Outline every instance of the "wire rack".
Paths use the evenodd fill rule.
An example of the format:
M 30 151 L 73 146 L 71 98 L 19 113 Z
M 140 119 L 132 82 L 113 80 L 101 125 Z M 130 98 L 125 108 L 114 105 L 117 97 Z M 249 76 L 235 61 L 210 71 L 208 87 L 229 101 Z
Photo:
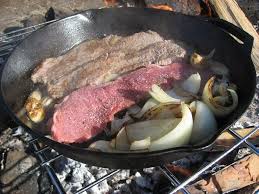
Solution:
M 205 172 L 210 169 L 226 156 L 243 144 L 256 154 L 259 155 L 259 151 L 256 146 L 246 140 L 259 130 L 259 125 L 253 129 L 250 133 L 243 137 L 241 136 L 232 129 L 227 130 L 237 141 L 237 143 L 217 157 L 212 161 L 183 182 L 180 182 L 172 172 L 168 169 L 166 165 L 159 166 L 159 168 L 163 173 L 167 177 L 171 183 L 174 189 L 169 192 L 171 194 L 181 191 L 186 194 L 190 194 L 186 188 L 186 186 L 197 179 Z M 55 189 L 58 194 L 64 194 L 65 191 L 58 178 L 54 170 L 51 165 L 52 162 L 64 156 L 59 154 L 54 157 L 50 158 L 46 157 L 45 152 L 51 150 L 51 148 L 47 146 L 39 146 L 39 138 L 34 138 L 27 143 L 33 148 L 34 155 L 36 155 L 40 163 L 39 167 L 45 169 Z M 57 21 L 55 20 L 50 21 L 33 26 L 17 30 L 4 34 L 0 35 L 0 56 L 2 59 L 2 63 L 7 59 L 11 52 L 17 44 L 34 31 L 48 24 Z M 104 176 L 89 184 L 76 191 L 75 194 L 79 194 L 90 189 L 101 182 L 111 177 L 122 170 L 119 169 L 111 171 Z

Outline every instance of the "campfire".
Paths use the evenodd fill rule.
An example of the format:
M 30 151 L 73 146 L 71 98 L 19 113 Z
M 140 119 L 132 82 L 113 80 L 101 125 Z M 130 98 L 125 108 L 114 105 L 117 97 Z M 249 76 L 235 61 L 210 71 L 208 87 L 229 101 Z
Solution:
M 159 9 L 169 11 L 173 11 L 173 8 L 167 5 L 157 5 L 151 4 L 147 6 L 150 8 Z
M 238 139 L 236 133 L 243 137 L 252 132 L 255 126 L 259 126 L 258 119 L 258 102 L 259 88 L 256 88 L 256 96 L 249 109 L 245 114 L 235 125 L 234 135 L 227 132 L 222 133 L 216 141 L 212 149 L 204 152 L 193 154 L 180 160 L 174 161 L 162 166 L 140 169 L 130 170 L 126 169 L 122 170 L 115 170 L 87 165 L 71 159 L 64 157 L 57 152 L 36 140 L 32 140 L 33 138 L 20 127 L 16 126 L 12 126 L 4 120 L 0 119 L 1 128 L 0 133 L 0 177 L 1 193 L 38 193 L 51 192 L 60 187 L 59 193 L 79 193 L 87 191 L 87 193 L 167 193 L 178 187 L 179 184 L 191 177 L 211 163 L 220 155 L 226 153 L 230 148 L 236 144 Z M 238 24 L 242 21 L 247 25 L 240 26 L 256 37 L 257 32 L 250 26 L 252 26 L 241 10 L 238 5 L 232 6 L 229 0 L 225 0 L 218 4 L 215 1 L 205 0 L 105 0 L 88 3 L 83 1 L 77 5 L 70 3 L 66 5 L 65 0 L 63 4 L 50 3 L 51 7 L 46 7 L 46 10 L 29 10 L 20 20 L 16 18 L 12 20 L 4 21 L 0 26 L 1 31 L 4 32 L 0 39 L 0 66 L 7 58 L 9 53 L 16 44 L 28 34 L 30 30 L 22 30 L 26 27 L 55 19 L 59 19 L 80 11 L 92 8 L 116 7 L 132 7 L 151 8 L 187 14 L 194 16 L 199 16 L 221 18 L 231 21 Z M 234 190 L 238 193 L 254 193 L 258 191 L 259 171 L 258 165 L 259 161 L 259 157 L 243 144 L 236 149 L 210 168 L 206 170 L 184 187 L 188 193 L 215 193 L 230 192 Z M 259 144 L 259 129 L 248 140 L 254 151 Z M 259 51 L 258 42 L 254 44 L 252 56 L 258 72 Z M 230 11 L 229 15 L 224 12 L 228 7 Z M 107 175 L 110 175 L 102 181 L 98 181 Z M 12 34 L 12 30 L 19 30 Z M 9 6 L 5 9 L 14 9 Z M 32 11 L 35 14 L 28 14 Z M 10 11 L 13 15 L 15 11 Z M 259 75 L 256 80 L 259 81 Z M 234 16 L 229 16 L 234 13 Z M 183 192 L 183 190 L 177 192 Z

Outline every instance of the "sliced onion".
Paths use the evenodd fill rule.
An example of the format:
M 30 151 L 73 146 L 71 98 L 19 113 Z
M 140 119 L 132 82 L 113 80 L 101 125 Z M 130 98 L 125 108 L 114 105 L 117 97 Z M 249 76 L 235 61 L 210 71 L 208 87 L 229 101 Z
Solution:
M 158 86 L 154 84 L 154 86 L 153 84 L 150 92 L 149 90 L 149 94 L 156 100 L 161 103 L 166 103 L 171 102 L 178 103 L 182 102 L 178 99 L 174 98 L 170 96 Z
M 116 139 L 115 138 L 111 140 L 110 143 L 110 147 L 114 149 L 116 148 Z
M 217 97 L 213 97 L 213 99 L 215 103 L 221 105 L 221 106 L 225 106 L 229 101 L 229 97 L 227 96 L 215 96 Z
M 124 124 L 132 122 L 133 120 L 129 115 L 127 112 L 122 119 L 114 118 L 111 123 L 111 129 L 110 134 L 113 135 L 117 133 L 123 126 Z
M 175 85 L 175 87 L 173 89 L 166 91 L 167 94 L 173 98 L 180 100 L 180 101 L 188 103 L 188 102 L 192 101 L 194 97 L 193 98 L 193 94 L 190 93 L 185 91 L 180 87 L 177 85 Z
M 219 102 L 219 98 L 216 98 L 216 101 L 215 98 L 213 96 L 213 86 L 215 82 L 216 77 L 213 77 L 209 79 L 205 86 L 203 91 L 202 100 L 205 102 L 215 115 L 217 117 L 223 117 L 230 114 L 233 110 L 235 110 L 238 105 L 238 98 L 237 94 L 234 90 L 230 89 L 227 89 L 227 90 L 231 97 L 232 104 L 229 106 L 225 106 L 220 103 Z
M 130 115 L 135 115 L 142 110 L 141 109 L 139 106 L 135 104 L 136 105 L 134 105 L 127 109 L 127 113 Z
M 195 73 L 195 74 L 190 75 L 181 85 L 184 90 L 193 94 L 198 94 L 200 88 L 201 82 L 201 77 L 199 73 Z
M 199 99 L 197 95 L 199 91 L 201 83 L 201 78 L 199 73 L 195 73 L 195 74 L 190 75 L 187 79 L 180 84 L 175 84 L 173 89 L 166 91 L 167 94 L 173 98 L 178 99 L 182 101 L 187 103 L 190 102 L 195 99 Z
M 113 148 L 110 146 L 110 142 L 108 141 L 101 140 L 94 142 L 88 147 L 91 149 L 104 152 L 113 152 Z
M 136 141 L 135 141 L 131 143 L 130 150 L 143 150 L 148 149 L 151 143 L 151 139 L 152 138 L 148 137 L 142 140 Z
M 172 130 L 160 138 L 152 142 L 151 143 L 149 150 L 151 151 L 167 149 L 168 148 L 172 148 L 181 146 L 186 145 L 188 144 L 191 136 L 193 124 L 192 114 L 190 110 L 186 104 L 182 104 L 182 118 L 180 122 L 176 127 L 171 129 Z
M 215 133 L 217 129 L 217 123 L 213 113 L 212 112 L 205 103 L 204 103 L 200 101 L 195 101 L 190 104 L 191 107 L 195 108 L 195 113 L 193 126 L 191 138 L 190 143 L 192 144 L 196 144 L 201 143 L 205 141 L 208 141 Z
M 137 118 L 141 118 L 145 113 L 153 107 L 157 105 L 158 104 L 160 103 L 156 100 L 152 98 L 150 98 L 145 104 L 143 107 L 137 114 L 133 115 L 133 117 Z
M 153 141 L 161 137 L 166 134 L 178 125 L 181 120 L 181 119 L 176 118 L 174 119 L 170 119 L 152 120 L 139 122 L 132 124 L 129 125 L 125 127 L 126 132 L 129 142 L 132 142 L 141 140 L 146 138 L 149 137 L 151 138 L 151 141 Z
M 165 119 L 169 119 L 177 117 L 181 117 L 181 104 L 169 103 L 161 103 L 157 105 L 150 109 L 145 113 L 141 119 L 144 120 L 150 120 Z
M 115 142 L 115 148 L 116 150 L 127 151 L 130 149 L 130 143 L 128 139 L 128 137 L 124 126 L 119 132 L 116 137 Z

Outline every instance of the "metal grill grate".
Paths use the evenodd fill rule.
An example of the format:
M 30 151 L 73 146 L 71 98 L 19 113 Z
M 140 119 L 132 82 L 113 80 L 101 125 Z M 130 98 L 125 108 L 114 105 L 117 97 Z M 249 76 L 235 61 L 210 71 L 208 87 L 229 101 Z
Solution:
M 198 171 L 182 183 L 178 180 L 174 174 L 164 165 L 158 168 L 165 174 L 165 176 L 169 179 L 171 183 L 175 188 L 169 192 L 171 194 L 175 193 L 180 190 L 184 193 L 187 194 L 189 193 L 186 188 L 187 185 L 198 178 L 206 171 L 211 168 L 221 160 L 242 144 L 246 146 L 251 149 L 251 151 L 258 155 L 259 155 L 259 151 L 255 146 L 246 140 L 252 135 L 258 130 L 259 130 L 259 126 L 256 126 L 250 133 L 244 137 L 242 137 L 233 130 L 229 128 L 227 131 L 234 137 L 239 141 L 236 144 L 216 158 L 211 162 Z M 35 138 L 28 142 L 32 147 L 34 151 L 34 153 L 37 157 L 40 162 L 40 164 L 38 168 L 42 167 L 46 170 L 51 181 L 58 194 L 64 194 L 65 192 L 63 187 L 58 179 L 54 170 L 51 166 L 51 163 L 59 158 L 63 157 L 63 155 L 59 154 L 52 158 L 47 158 L 45 154 L 46 150 L 51 150 L 51 148 L 47 146 L 40 147 L 38 142 L 39 138 Z M 17 44 L 34 31 L 46 25 L 57 20 L 53 20 L 48 22 L 47 22 L 26 28 L 20 29 L 6 34 L 0 35 L 0 57 L 6 60 L 10 53 L 14 48 Z M 104 176 L 93 182 L 83 187 L 75 192 L 75 194 L 79 194 L 90 189 L 101 182 L 111 177 L 122 170 L 118 169 L 118 170 L 114 170 L 110 172 Z

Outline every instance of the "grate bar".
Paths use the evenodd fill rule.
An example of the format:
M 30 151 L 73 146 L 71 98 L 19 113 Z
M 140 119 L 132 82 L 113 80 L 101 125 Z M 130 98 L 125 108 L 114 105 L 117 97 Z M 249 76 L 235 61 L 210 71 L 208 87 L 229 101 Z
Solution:
M 176 187 L 173 191 L 170 192 L 170 194 L 173 194 L 182 189 L 187 185 L 196 179 L 200 176 L 206 171 L 222 159 L 238 147 L 243 143 L 252 135 L 259 129 L 259 125 L 258 127 L 256 127 L 248 134 L 242 139 L 228 150 L 222 154 L 206 166 L 197 172 L 185 181 L 180 185 Z M 228 131 L 230 131 L 229 129 Z
M 168 168 L 164 165 L 162 166 L 159 167 L 159 168 L 171 182 L 171 184 L 175 187 L 179 186 L 181 184 L 178 180 Z M 190 194 L 188 190 L 184 187 L 185 188 L 182 188 L 184 194 Z
M 10 51 L 2 53 L 1 52 L 0 57 L 2 57 L 6 56 L 10 54 Z
M 45 161 L 40 164 L 42 166 L 48 165 L 54 161 L 64 156 L 61 154 L 59 154 L 53 158 L 50 159 Z
M 80 189 L 81 190 L 76 191 L 75 194 L 81 194 L 83 192 L 88 190 L 98 184 L 105 180 L 121 171 L 120 169 L 116 170 L 115 170 L 107 174 L 99 179 L 98 179 L 95 181 L 91 183 L 85 187 Z
M 36 154 L 38 154 L 50 149 L 52 149 L 48 146 L 46 146 L 34 152 Z
M 251 143 L 249 141 L 245 140 L 244 142 L 248 148 L 249 148 L 257 155 L 259 155 L 259 149 Z M 240 140 L 242 139 L 242 135 L 241 137 L 238 133 L 231 129 L 229 129 L 229 133 L 237 139 Z
M 41 165 L 46 171 L 50 179 L 58 194 L 64 194 L 67 192 L 65 192 L 63 187 L 60 182 L 55 172 L 51 166 L 48 164 L 50 163 L 46 163 L 46 165 Z M 47 160 L 46 159 L 45 155 L 40 153 L 36 153 L 37 157 L 39 158 L 40 162 L 45 163 L 43 162 Z M 39 150 L 39 146 L 37 142 L 35 141 L 31 143 L 32 146 L 35 151 L 38 151 Z
M 7 41 L 17 37 L 19 37 L 23 36 L 28 35 L 35 31 L 36 30 L 30 30 L 32 31 L 25 32 L 21 34 L 17 34 L 9 37 L 5 37 L 4 40 L 4 41 L 8 40 Z
M 7 44 L 3 46 L 1 44 L 0 51 L 7 51 L 7 52 L 14 48 L 16 45 L 8 44 Z
M 35 142 L 38 141 L 39 138 L 34 138 L 30 140 L 26 143 L 31 144 Z
M 36 29 L 35 30 L 39 28 L 40 27 L 44 26 L 44 25 L 52 23 L 58 20 L 56 19 L 49 21 L 35 25 L 24 28 L 9 32 L 10 33 L 6 33 L 2 35 L 0 35 L 0 40 L 3 36 L 4 38 L 7 34 L 8 36 L 10 35 L 18 33 L 22 35 L 23 34 L 19 32 L 21 32 L 32 29 Z

